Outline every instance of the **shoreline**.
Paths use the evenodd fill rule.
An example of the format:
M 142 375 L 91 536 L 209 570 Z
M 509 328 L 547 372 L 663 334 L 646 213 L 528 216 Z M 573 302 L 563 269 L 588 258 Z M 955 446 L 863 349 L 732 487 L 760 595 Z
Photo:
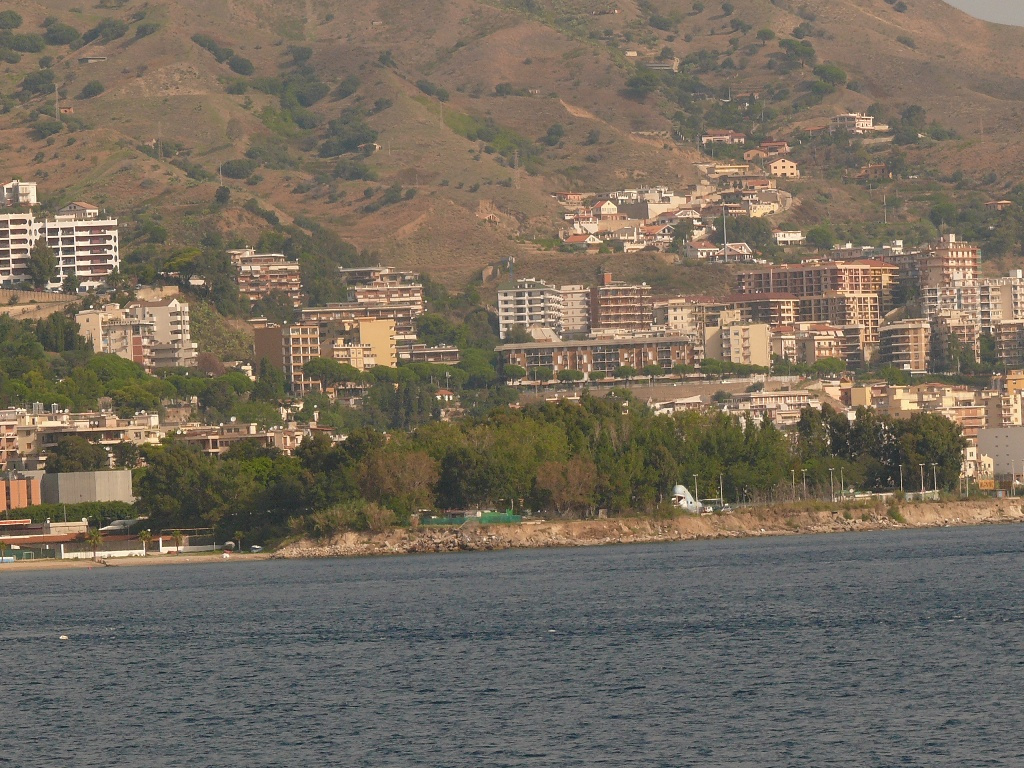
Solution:
M 517 525 L 480 525 L 470 522 L 458 528 L 394 529 L 376 534 L 350 532 L 338 535 L 328 542 L 305 540 L 286 545 L 272 555 L 273 559 L 297 559 L 372 556 L 535 548 L 576 547 L 815 534 L 851 533 L 884 530 L 912 530 L 929 528 L 1024 523 L 1024 499 L 1011 498 L 994 500 L 904 504 L 899 507 L 898 519 L 891 518 L 885 506 L 839 508 L 835 510 L 811 511 L 784 507 L 766 507 L 720 515 L 685 516 L 663 520 L 648 518 L 617 518 L 598 520 L 555 520 Z
M 6 571 L 28 571 L 62 569 L 85 570 L 108 567 L 130 567 L 167 566 L 210 564 L 227 564 L 268 560 L 272 557 L 270 553 L 244 554 L 233 553 L 229 559 L 225 560 L 219 551 L 204 555 L 151 554 L 146 556 L 136 556 L 102 559 L 95 561 L 90 558 L 75 560 L 64 560 L 45 558 L 18 561 L 0 564 L 0 576 Z
M 1024 523 L 1024 499 L 1011 498 L 992 500 L 905 504 L 899 507 L 899 520 L 890 516 L 883 505 L 808 511 L 784 506 L 759 508 L 725 514 L 683 516 L 671 519 L 637 518 L 615 518 L 594 520 L 554 520 L 530 522 L 519 525 L 481 525 L 470 522 L 458 528 L 442 527 L 397 528 L 381 533 L 345 532 L 328 541 L 304 540 L 285 545 L 274 553 L 235 553 L 225 561 L 218 552 L 207 555 L 156 555 L 99 560 L 31 560 L 0 564 L 0 573 L 41 570 L 217 564 L 228 565 L 255 561 L 356 557 L 547 548 L 563 548 L 819 534 L 832 534 Z

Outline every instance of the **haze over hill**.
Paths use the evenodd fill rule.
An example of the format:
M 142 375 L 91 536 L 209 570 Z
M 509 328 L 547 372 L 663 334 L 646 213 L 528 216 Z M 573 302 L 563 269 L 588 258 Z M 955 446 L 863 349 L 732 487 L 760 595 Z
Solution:
M 993 22 L 1007 24 L 1024 25 L 1024 6 L 1004 0 L 946 0 L 949 4 L 978 18 Z
M 550 193 L 568 188 L 593 192 L 640 184 L 686 185 L 694 180 L 700 130 L 734 126 L 755 135 L 801 139 L 803 128 L 821 124 L 838 111 L 877 109 L 892 116 L 917 103 L 937 125 L 960 138 L 916 144 L 904 150 L 915 175 L 938 178 L 959 170 L 961 181 L 986 185 L 997 195 L 1024 166 L 1016 139 L 1024 108 L 1024 30 L 987 24 L 936 0 L 890 3 L 886 0 L 739 0 L 727 5 L 638 0 L 602 4 L 581 0 L 379 0 L 361 4 L 256 0 L 251 3 L 106 0 L 89 7 L 60 0 L 25 3 L 2 81 L 8 112 L 0 116 L 3 174 L 39 181 L 41 191 L 56 202 L 85 197 L 113 210 L 125 221 L 125 269 L 150 277 L 217 230 L 228 244 L 255 243 L 273 222 L 325 229 L 371 253 L 343 259 L 377 260 L 429 272 L 451 286 L 462 286 L 483 268 L 515 255 L 522 268 L 563 279 L 584 279 L 602 261 L 626 277 L 658 273 L 665 265 L 652 258 L 571 259 L 528 243 L 555 236 L 561 219 Z M 823 165 L 806 174 L 792 219 L 805 227 L 821 217 L 882 220 L 880 206 L 864 190 L 838 188 Z M 813 60 L 841 67 L 846 85 L 821 89 L 809 61 L 785 54 L 778 41 L 798 39 L 813 46 Z M 636 85 L 644 59 L 680 57 L 681 72 Z M 663 274 L 665 286 L 700 286 L 701 275 Z M 912 188 L 892 220 L 921 215 Z M 747 90 L 762 94 L 756 108 L 741 108 L 730 96 Z M 54 83 L 60 88 L 61 124 L 53 121 Z M 228 204 L 213 201 L 221 184 L 232 190 Z

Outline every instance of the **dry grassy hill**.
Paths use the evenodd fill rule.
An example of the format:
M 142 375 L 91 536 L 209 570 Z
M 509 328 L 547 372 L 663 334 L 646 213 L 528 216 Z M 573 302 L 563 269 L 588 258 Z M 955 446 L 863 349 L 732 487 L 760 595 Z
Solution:
M 63 0 L 20 3 L 21 24 L 12 34 L 32 37 L 63 23 L 82 33 L 102 27 L 99 38 L 84 45 L 53 44 L 2 65 L 0 88 L 8 111 L 0 116 L 1 176 L 37 179 L 43 194 L 55 202 L 84 197 L 108 207 L 130 222 L 156 221 L 168 231 L 162 253 L 193 245 L 212 229 L 221 229 L 230 241 L 254 242 L 269 225 L 241 204 L 252 198 L 286 223 L 319 223 L 392 264 L 426 271 L 451 286 L 461 286 L 486 266 L 514 254 L 522 270 L 564 279 L 587 279 L 599 260 L 536 250 L 522 240 L 554 234 L 559 220 L 550 193 L 567 187 L 589 190 L 642 183 L 682 185 L 694 180 L 695 145 L 667 139 L 681 106 L 662 92 L 640 97 L 626 87 L 640 58 L 671 52 L 698 61 L 683 68 L 709 91 L 771 90 L 773 117 L 762 127 L 751 111 L 751 125 L 784 137 L 841 109 L 864 109 L 877 101 L 896 111 L 913 102 L 964 138 L 912 150 L 916 161 L 1005 177 L 1024 165 L 1015 137 L 1024 101 L 1024 30 L 978 22 L 936 0 L 907 0 L 903 13 L 883 0 L 735 0 L 728 15 L 719 4 L 638 0 L 372 0 L 361 4 L 276 0 L 147 3 L 111 0 L 88 6 Z M 801 26 L 817 56 L 844 68 L 857 89 L 840 88 L 816 105 L 793 110 L 810 78 L 809 68 L 780 65 L 779 42 Z M 372 154 L 322 155 L 338 118 L 372 129 L 380 150 Z M 617 257 L 611 264 L 623 272 L 700 290 L 708 275 L 663 275 L 663 264 Z M 49 71 L 60 88 L 64 128 L 52 134 L 53 86 L 26 93 L 22 83 Z M 218 178 L 218 170 L 251 152 L 258 158 L 249 178 Z M 321 98 L 281 96 L 282 83 L 322 83 Z M 236 60 L 222 61 L 192 40 L 198 34 L 251 63 L 252 71 Z M 146 242 L 141 228 L 126 230 L 125 255 Z M 869 210 L 872 200 L 852 194 L 842 211 Z M 229 205 L 215 205 L 213 195 L 222 182 L 233 190 Z M 839 215 L 809 199 L 801 209 L 811 215 Z M 397 186 L 400 199 L 372 210 L 387 188 Z M 84 85 L 101 82 L 102 94 L 81 99 Z M 127 24 L 122 35 L 111 37 L 110 20 Z M 2 46 L 33 47 L 32 40 L 7 40 Z M 551 126 L 562 126 L 562 135 L 543 142 Z M 776 40 L 759 41 L 760 29 L 773 29 Z M 349 178 L 365 165 L 375 178 Z

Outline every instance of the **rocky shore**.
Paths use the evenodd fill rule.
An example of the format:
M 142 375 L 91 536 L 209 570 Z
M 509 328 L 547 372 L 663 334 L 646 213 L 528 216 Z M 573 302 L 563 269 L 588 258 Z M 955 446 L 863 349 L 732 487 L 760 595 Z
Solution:
M 345 533 L 327 541 L 304 540 L 283 546 L 273 557 L 283 559 L 501 550 L 516 548 L 568 547 L 650 543 L 706 539 L 854 532 L 889 529 L 905 529 L 1024 522 L 1023 501 L 1014 498 L 988 501 L 905 504 L 892 514 L 883 505 L 818 511 L 806 511 L 784 506 L 759 508 L 720 515 L 687 516 L 666 520 L 643 518 L 621 518 L 601 520 L 529 522 L 521 525 L 478 525 L 471 522 L 457 528 L 400 528 L 378 533 Z

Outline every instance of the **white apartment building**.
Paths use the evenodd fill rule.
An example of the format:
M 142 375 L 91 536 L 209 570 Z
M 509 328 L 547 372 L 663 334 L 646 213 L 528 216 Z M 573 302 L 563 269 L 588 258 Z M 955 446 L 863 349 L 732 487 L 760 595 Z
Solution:
M 22 206 L 26 206 L 30 207 L 38 204 L 37 195 L 37 186 L 35 182 L 25 182 L 18 180 L 14 180 L 0 187 L 0 206 L 7 207 Z
M 125 310 L 127 316 L 137 321 L 153 323 L 153 341 L 151 353 L 151 367 L 156 368 L 179 367 L 194 367 L 197 363 L 197 344 L 191 341 L 189 305 L 175 297 L 154 301 L 136 301 L 128 304 Z
M 552 329 L 560 333 L 562 321 L 562 296 L 558 288 L 543 281 L 531 278 L 517 279 L 514 285 L 508 286 L 498 291 L 499 338 L 504 339 L 512 328 L 519 327 L 525 330 L 535 326 Z
M 77 276 L 80 292 L 100 288 L 113 271 L 119 268 L 119 252 L 117 219 L 98 219 L 98 209 L 90 207 L 59 214 L 51 220 L 38 220 L 30 213 L 0 215 L 0 284 L 13 287 L 30 281 L 29 262 L 33 248 L 41 238 L 52 250 L 57 259 L 57 274 L 47 285 L 47 290 L 59 290 L 70 275 Z

